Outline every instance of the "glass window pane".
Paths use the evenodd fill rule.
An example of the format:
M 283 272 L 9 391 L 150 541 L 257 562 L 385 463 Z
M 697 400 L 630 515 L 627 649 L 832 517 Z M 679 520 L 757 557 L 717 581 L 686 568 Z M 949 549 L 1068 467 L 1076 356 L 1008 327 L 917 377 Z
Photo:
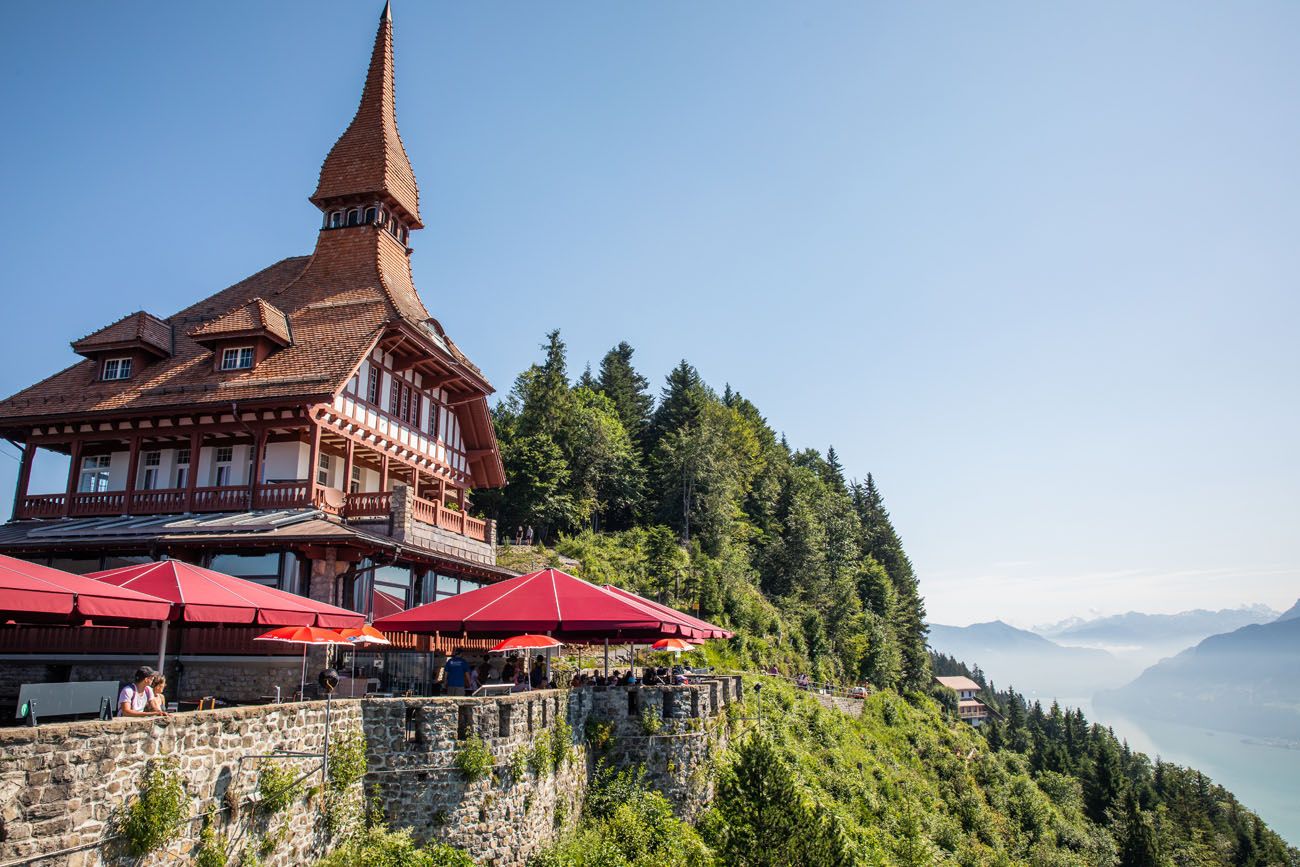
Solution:
M 84 574 L 100 570 L 100 557 L 65 558 L 56 557 L 52 559 L 51 567 L 75 574 Z
M 212 556 L 208 568 L 233 576 L 247 578 L 265 577 L 273 579 L 278 584 L 281 568 L 280 553 L 237 554 L 229 553 L 219 553 Z
M 437 593 L 444 594 L 454 595 L 458 593 L 457 578 L 440 574 L 437 577 Z

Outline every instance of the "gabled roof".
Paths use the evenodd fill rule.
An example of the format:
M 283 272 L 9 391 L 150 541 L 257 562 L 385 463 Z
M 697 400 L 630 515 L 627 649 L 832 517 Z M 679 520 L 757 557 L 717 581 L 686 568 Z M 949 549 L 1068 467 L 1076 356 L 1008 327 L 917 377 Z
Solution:
M 172 353 L 172 328 L 164 321 L 144 311 L 138 311 L 71 343 L 73 350 L 79 354 L 89 357 L 102 352 L 138 348 L 160 357 L 166 357 Z
M 262 336 L 282 346 L 288 346 L 292 341 L 288 319 L 284 312 L 260 297 L 255 297 L 225 314 L 190 331 L 189 336 L 200 344 L 210 346 L 217 341 L 234 338 Z
M 978 683 L 967 677 L 963 676 L 939 676 L 934 679 L 944 686 L 957 691 L 979 691 L 982 689 Z
M 318 186 L 310 200 L 319 207 L 335 199 L 371 197 L 383 198 L 404 212 L 410 228 L 422 228 L 416 179 L 396 125 L 392 22 L 387 5 L 381 18 L 359 107 L 351 123 L 329 152 L 321 168 Z

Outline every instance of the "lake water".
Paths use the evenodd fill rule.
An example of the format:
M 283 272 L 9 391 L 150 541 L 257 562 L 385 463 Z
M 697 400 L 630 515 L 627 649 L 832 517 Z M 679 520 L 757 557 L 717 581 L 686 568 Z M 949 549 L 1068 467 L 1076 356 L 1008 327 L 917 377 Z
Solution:
M 1300 845 L 1300 750 L 1257 743 L 1241 735 L 1129 716 L 1108 706 L 1096 711 L 1091 701 L 1084 699 L 1060 699 L 1061 705 L 1081 708 L 1089 721 L 1113 727 L 1117 736 L 1127 739 L 1132 749 L 1179 764 L 1196 768 L 1235 794 L 1239 801 L 1255 812 L 1292 845 Z

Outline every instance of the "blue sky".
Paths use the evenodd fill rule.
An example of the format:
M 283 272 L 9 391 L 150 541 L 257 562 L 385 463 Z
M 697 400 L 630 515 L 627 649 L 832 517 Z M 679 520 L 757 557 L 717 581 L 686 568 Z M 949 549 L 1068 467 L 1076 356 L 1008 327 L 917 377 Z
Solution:
M 919 571 L 933 619 L 956 624 L 999 617 L 1024 625 L 1081 613 L 1293 602 L 1300 593 L 1300 348 L 1300 5 L 1281 3 L 898 4 L 836 3 L 398 3 L 394 4 L 399 123 L 419 179 L 427 229 L 413 236 L 415 278 L 431 310 L 504 392 L 551 327 L 563 328 L 575 369 L 625 338 L 656 385 L 685 356 L 719 389 L 730 381 L 798 446 L 836 447 L 852 475 L 876 474 Z M 9 393 L 74 361 L 67 342 L 139 307 L 165 315 L 282 257 L 310 252 L 319 218 L 307 201 L 323 156 L 354 112 L 380 6 L 376 1 L 259 4 L 8 4 L 0 32 L 0 91 L 8 118 L 0 145 L 0 276 L 12 326 L 1 349 L 0 390 Z M 7 509 L 16 463 L 0 456 L 0 488 Z

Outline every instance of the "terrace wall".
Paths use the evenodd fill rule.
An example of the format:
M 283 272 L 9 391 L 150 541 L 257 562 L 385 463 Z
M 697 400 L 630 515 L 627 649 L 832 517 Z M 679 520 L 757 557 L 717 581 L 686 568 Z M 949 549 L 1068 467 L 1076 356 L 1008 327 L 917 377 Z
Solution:
M 616 766 L 645 765 L 650 783 L 664 791 L 684 815 L 693 816 L 712 796 L 711 759 L 727 744 L 726 704 L 741 694 L 739 678 L 717 678 L 692 686 L 615 688 L 530 692 L 490 698 L 408 698 L 334 701 L 331 732 L 360 725 L 367 739 L 368 772 L 362 786 L 375 789 L 393 827 L 411 827 L 418 839 L 446 841 L 467 850 L 479 865 L 516 867 L 577 822 L 589 781 L 600 758 Z M 246 796 L 256 790 L 256 755 L 278 751 L 319 752 L 324 734 L 324 703 L 312 702 L 235 708 L 163 718 L 46 725 L 0 730 L 0 863 L 59 852 L 58 857 L 38 859 L 42 865 L 98 865 L 112 863 L 111 820 L 135 795 L 149 761 L 163 755 L 178 756 L 196 817 L 211 803 L 224 804 L 227 790 Z M 265 837 L 277 841 L 262 863 L 268 867 L 310 864 L 331 846 L 317 801 L 303 798 L 269 823 L 248 805 L 221 826 L 232 854 Z M 571 728 L 571 758 L 557 767 L 513 775 L 510 759 L 549 735 L 562 718 Z M 458 749 L 471 734 L 480 736 L 494 756 L 495 773 L 471 784 L 453 766 Z M 171 863 L 193 846 L 200 826 L 196 820 L 182 841 L 139 862 L 143 867 Z M 613 738 L 601 751 L 583 741 L 588 719 L 607 724 Z M 658 723 L 658 732 L 648 733 L 644 715 Z M 309 767 L 311 759 L 283 760 Z

